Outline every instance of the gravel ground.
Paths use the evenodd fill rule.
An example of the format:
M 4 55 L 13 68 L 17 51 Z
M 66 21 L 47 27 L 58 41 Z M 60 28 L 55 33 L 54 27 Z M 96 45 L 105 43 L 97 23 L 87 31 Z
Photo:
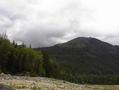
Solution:
M 6 85 L 11 87 L 16 90 L 119 90 L 119 86 L 117 85 L 81 85 L 68 82 L 61 80 L 52 79 L 50 78 L 38 77 L 18 76 L 14 76 L 2 74 L 0 76 L 0 84 L 2 85 Z

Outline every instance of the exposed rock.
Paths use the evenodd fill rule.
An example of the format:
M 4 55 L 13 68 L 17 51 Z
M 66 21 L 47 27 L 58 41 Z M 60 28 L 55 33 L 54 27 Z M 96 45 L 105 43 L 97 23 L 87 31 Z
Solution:
M 5 85 L 0 85 L 0 90 L 15 90 L 13 89 L 12 88 Z

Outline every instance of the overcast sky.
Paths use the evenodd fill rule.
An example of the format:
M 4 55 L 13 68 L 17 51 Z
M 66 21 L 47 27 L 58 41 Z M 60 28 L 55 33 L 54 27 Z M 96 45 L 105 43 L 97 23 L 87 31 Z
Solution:
M 8 36 L 11 40 L 15 40 L 19 42 L 23 42 L 27 44 L 27 45 L 31 43 L 33 47 L 51 46 L 57 43 L 60 43 L 65 42 L 76 37 L 84 36 L 85 37 L 95 37 L 110 43 L 119 45 L 119 0 L 0 0 L 0 33 L 6 32 Z

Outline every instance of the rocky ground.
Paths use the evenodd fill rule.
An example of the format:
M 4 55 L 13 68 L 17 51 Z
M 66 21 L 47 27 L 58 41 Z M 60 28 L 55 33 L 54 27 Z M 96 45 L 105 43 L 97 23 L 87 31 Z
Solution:
M 119 90 L 119 86 L 117 85 L 82 85 L 70 83 L 62 80 L 51 79 L 51 78 L 38 77 L 18 76 L 14 76 L 2 74 L 0 76 L 0 84 L 2 85 L 6 85 L 11 87 L 16 90 Z

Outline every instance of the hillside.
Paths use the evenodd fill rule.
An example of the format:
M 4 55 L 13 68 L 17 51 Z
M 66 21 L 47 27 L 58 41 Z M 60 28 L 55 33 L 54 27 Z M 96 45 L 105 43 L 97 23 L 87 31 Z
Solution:
M 70 75 L 73 79 L 76 78 L 80 77 L 80 75 L 86 75 L 88 76 L 93 75 L 102 76 L 109 75 L 118 76 L 119 74 L 119 47 L 117 46 L 112 45 L 108 43 L 102 41 L 95 38 L 80 37 L 75 39 L 74 39 L 65 43 L 55 45 L 51 47 L 39 48 L 36 50 L 42 50 L 46 52 L 58 62 L 63 69 L 65 69 L 66 73 L 68 73 L 68 77 Z
M 114 46 L 105 42 L 99 40 L 94 38 L 88 38 L 80 37 L 78 38 L 77 38 L 62 44 L 58 44 L 54 46 L 45 48 L 41 48 L 38 50 L 43 50 L 47 52 L 52 56 L 60 63 L 65 65 L 72 66 L 72 67 L 77 69 L 77 73 L 78 72 L 82 74 L 84 73 L 85 74 L 119 74 L 119 48 L 118 46 Z

